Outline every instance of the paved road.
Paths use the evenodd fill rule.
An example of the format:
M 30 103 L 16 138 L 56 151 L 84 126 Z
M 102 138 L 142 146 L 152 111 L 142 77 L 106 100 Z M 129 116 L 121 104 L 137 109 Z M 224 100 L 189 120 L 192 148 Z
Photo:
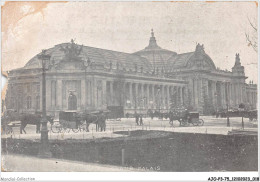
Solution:
M 85 172 L 95 172 L 99 171 L 106 172 L 125 172 L 129 171 L 130 172 L 137 171 L 137 169 L 129 168 L 122 168 L 117 166 L 88 163 L 73 161 L 64 160 L 56 159 L 43 159 L 29 156 L 17 155 L 13 155 L 9 154 L 7 155 L 2 155 L 2 171 L 11 172 L 51 172 Z M 32 166 L 32 162 L 33 160 L 33 164 Z
M 180 127 L 178 121 L 174 121 L 174 127 L 170 127 L 169 120 L 163 120 L 155 118 L 156 119 L 151 120 L 151 118 L 144 118 L 144 126 L 136 126 L 134 118 L 124 118 L 120 121 L 110 120 L 107 121 L 107 125 L 106 132 L 96 132 L 95 125 L 93 124 L 89 126 L 90 132 L 81 132 L 75 133 L 71 131 L 68 134 L 67 132 L 61 133 L 55 133 L 49 132 L 49 139 L 66 139 L 70 138 L 79 139 L 93 138 L 112 137 L 119 137 L 124 135 L 115 134 L 114 131 L 118 131 L 147 130 L 162 130 L 174 132 L 200 133 L 215 134 L 220 134 L 225 135 L 233 129 L 240 129 L 242 125 L 241 124 L 241 118 L 230 118 L 230 122 L 231 126 L 227 127 L 227 118 L 218 118 L 207 116 L 200 116 L 205 121 L 204 126 L 194 126 L 192 125 L 184 127 Z M 32 125 L 28 125 L 25 129 L 27 132 L 27 134 L 19 134 L 19 127 L 14 128 L 14 132 L 12 135 L 13 138 L 30 139 L 40 139 L 40 134 L 35 134 L 36 128 Z M 257 131 L 257 128 L 245 117 L 244 122 L 245 129 L 250 130 Z M 7 135 L 3 134 L 2 137 L 11 137 L 11 135 Z M 50 130 L 50 125 L 48 125 L 48 126 Z

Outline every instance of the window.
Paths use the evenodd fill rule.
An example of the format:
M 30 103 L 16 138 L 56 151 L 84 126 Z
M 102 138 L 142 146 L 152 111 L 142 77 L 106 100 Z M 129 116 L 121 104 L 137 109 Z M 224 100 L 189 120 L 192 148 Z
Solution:
M 40 96 L 36 96 L 36 108 L 37 110 L 40 109 Z
M 31 97 L 29 96 L 28 95 L 26 101 L 27 105 L 27 109 L 31 109 Z

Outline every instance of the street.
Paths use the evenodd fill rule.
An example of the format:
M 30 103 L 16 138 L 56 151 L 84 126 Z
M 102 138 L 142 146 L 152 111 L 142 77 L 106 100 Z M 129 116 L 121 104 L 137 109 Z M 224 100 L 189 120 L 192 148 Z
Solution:
M 130 132 L 134 130 L 157 130 L 174 132 L 197 133 L 212 134 L 216 134 L 227 135 L 229 131 L 242 128 L 242 118 L 230 118 L 230 127 L 227 127 L 227 118 L 217 118 L 210 116 L 200 116 L 204 121 L 204 126 L 193 126 L 191 123 L 189 126 L 181 127 L 180 128 L 178 120 L 173 122 L 174 127 L 170 127 L 169 120 L 163 120 L 155 118 L 153 120 L 150 118 L 143 118 L 144 126 L 137 126 L 135 122 L 135 118 L 122 118 L 121 121 L 115 120 L 107 120 L 106 132 L 96 132 L 96 127 L 93 123 L 89 127 L 89 132 L 83 131 L 79 131 L 78 133 L 74 133 L 71 129 L 69 132 L 54 133 L 51 131 L 51 127 L 48 122 L 49 135 L 49 139 L 51 140 L 78 139 L 91 139 L 107 137 L 121 137 L 126 135 L 116 134 L 113 132 L 120 131 L 128 131 Z M 36 134 L 36 126 L 32 125 L 28 125 L 25 129 L 27 133 L 25 134 L 20 134 L 20 127 L 13 127 L 14 134 L 3 134 L 1 138 L 7 138 L 9 137 L 23 139 L 40 139 L 40 134 Z M 245 130 L 253 131 L 257 131 L 257 127 L 251 122 L 250 123 L 248 118 L 244 118 L 244 126 Z

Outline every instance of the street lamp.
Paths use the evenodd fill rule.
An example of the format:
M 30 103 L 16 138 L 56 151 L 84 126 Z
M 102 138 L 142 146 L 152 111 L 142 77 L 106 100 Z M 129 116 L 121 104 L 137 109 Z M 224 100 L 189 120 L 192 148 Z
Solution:
M 42 52 L 38 57 L 42 62 L 42 117 L 41 122 L 42 126 L 41 131 L 41 143 L 39 149 L 38 156 L 44 158 L 48 158 L 52 156 L 51 152 L 50 151 L 48 137 L 48 132 L 46 114 L 46 70 L 45 65 L 46 67 L 46 61 L 49 61 L 51 56 L 46 54 L 46 50 L 42 50 Z
M 87 72 L 87 69 L 93 63 L 90 61 L 89 57 L 88 57 L 86 62 L 84 62 L 84 67 L 85 67 L 85 85 L 87 80 L 86 73 Z M 86 112 L 86 108 L 88 107 L 85 105 L 85 112 Z M 85 86 L 85 87 L 87 87 Z M 86 103 L 85 103 L 86 104 Z

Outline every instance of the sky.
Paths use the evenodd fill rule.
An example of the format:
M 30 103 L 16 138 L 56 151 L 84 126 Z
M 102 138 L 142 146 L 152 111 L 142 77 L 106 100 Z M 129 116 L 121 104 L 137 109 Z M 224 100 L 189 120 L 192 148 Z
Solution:
M 242 66 L 245 66 L 245 73 L 249 77 L 247 81 L 252 80 L 256 83 L 258 71 L 257 68 L 257 53 L 248 44 L 246 40 L 245 33 L 254 34 L 248 20 L 249 18 L 253 24 L 257 24 L 257 4 L 254 2 L 66 2 L 7 2 L 2 8 L 2 70 L 5 71 L 24 66 L 28 61 L 43 49 L 47 49 L 61 43 L 69 42 L 72 38 L 76 40 L 76 43 L 89 46 L 130 53 L 138 51 L 145 48 L 148 44 L 151 33 L 151 29 L 153 28 L 158 45 L 163 48 L 180 53 L 190 52 L 194 51 L 197 43 L 204 44 L 206 53 L 211 57 L 217 67 L 231 71 L 231 69 L 235 62 L 235 54 L 239 52 Z

